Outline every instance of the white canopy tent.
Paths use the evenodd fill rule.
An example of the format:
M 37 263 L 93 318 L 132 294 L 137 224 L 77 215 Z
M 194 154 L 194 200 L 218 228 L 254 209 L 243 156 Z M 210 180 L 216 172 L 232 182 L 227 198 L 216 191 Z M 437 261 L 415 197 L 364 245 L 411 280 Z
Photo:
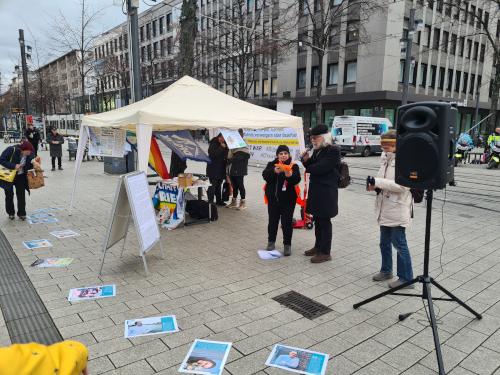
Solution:
M 138 159 L 138 170 L 147 172 L 150 146 L 152 131 L 212 129 L 226 128 L 231 129 L 294 128 L 297 132 L 301 149 L 305 149 L 303 131 L 302 118 L 285 114 L 246 102 L 223 93 L 199 81 L 188 76 L 184 76 L 169 87 L 154 95 L 140 101 L 112 111 L 98 114 L 84 116 L 81 124 L 70 206 L 70 214 L 73 207 L 78 176 L 88 138 L 88 127 L 112 127 L 136 131 Z

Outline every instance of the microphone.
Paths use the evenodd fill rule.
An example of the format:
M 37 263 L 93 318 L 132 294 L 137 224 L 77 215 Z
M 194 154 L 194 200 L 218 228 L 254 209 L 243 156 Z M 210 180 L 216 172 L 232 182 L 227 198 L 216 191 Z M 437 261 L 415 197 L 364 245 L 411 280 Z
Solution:
M 303 161 L 303 157 L 306 153 L 310 152 L 313 148 L 313 145 L 312 144 L 308 144 L 310 145 L 306 146 L 306 151 L 301 154 L 300 160 Z

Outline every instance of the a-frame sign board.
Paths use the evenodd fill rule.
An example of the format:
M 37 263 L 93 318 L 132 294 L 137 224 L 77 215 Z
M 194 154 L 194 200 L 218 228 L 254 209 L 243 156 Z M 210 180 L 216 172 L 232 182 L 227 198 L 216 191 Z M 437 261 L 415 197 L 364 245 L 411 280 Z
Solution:
M 146 174 L 143 172 L 133 172 L 128 174 L 120 176 L 117 187 L 105 241 L 103 247 L 103 256 L 99 273 L 101 275 L 107 250 L 123 239 L 122 256 L 125 245 L 126 238 L 131 219 L 133 220 L 139 241 L 139 255 L 142 257 L 146 274 L 148 273 L 148 268 L 145 255 L 151 249 L 158 243 L 163 258 L 163 250 L 160 239 L 160 234 L 149 190 Z

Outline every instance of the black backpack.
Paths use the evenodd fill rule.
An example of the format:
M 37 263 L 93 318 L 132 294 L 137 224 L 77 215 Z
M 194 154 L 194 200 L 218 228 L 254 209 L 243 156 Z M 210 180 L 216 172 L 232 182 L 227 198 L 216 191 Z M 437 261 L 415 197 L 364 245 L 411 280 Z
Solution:
M 413 202 L 417 203 L 421 203 L 423 201 L 424 195 L 424 190 L 422 189 L 411 188 L 410 190 L 413 200 Z
M 349 172 L 349 168 L 347 163 L 341 160 L 339 170 L 339 174 L 338 187 L 341 188 L 345 188 L 350 185 L 351 179 Z

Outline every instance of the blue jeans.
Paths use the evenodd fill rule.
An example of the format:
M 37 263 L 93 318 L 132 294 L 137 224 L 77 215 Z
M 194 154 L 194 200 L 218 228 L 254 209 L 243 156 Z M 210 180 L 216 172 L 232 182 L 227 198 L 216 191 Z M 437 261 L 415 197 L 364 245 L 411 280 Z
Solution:
M 380 226 L 380 245 L 382 260 L 381 272 L 388 273 L 392 273 L 392 245 L 397 249 L 397 275 L 401 281 L 409 281 L 413 279 L 413 275 L 411 258 L 406 239 L 405 228 L 400 226 L 396 227 L 390 227 Z

